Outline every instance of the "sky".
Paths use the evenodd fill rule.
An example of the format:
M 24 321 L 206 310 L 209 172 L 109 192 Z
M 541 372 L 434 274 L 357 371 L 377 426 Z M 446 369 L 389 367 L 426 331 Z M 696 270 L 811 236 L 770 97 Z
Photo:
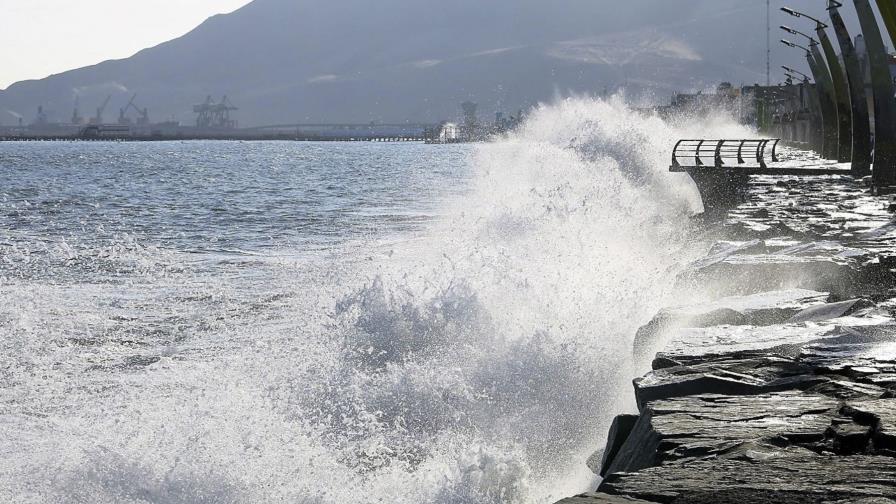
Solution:
M 57 73 L 107 60 L 127 57 L 143 49 L 183 35 L 212 15 L 231 12 L 251 1 L 245 0 L 0 0 L 0 90 L 15 82 L 28 79 L 38 79 Z

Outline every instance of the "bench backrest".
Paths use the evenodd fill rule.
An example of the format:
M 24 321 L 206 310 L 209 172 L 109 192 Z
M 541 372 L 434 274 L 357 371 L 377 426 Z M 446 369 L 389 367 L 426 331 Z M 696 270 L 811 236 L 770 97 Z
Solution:
M 708 166 L 718 168 L 741 166 L 745 165 L 767 168 L 767 155 L 771 162 L 778 162 L 776 148 L 781 139 L 733 139 L 719 140 L 697 139 L 683 139 L 678 142 L 673 150 L 672 161 L 672 167 L 704 167 Z M 708 165 L 705 160 L 713 160 Z

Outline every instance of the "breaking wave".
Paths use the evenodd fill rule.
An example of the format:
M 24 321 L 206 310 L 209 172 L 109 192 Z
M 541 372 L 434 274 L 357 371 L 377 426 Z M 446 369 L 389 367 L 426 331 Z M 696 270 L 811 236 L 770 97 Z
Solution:
M 603 443 L 608 423 L 620 409 L 630 408 L 628 382 L 635 373 L 631 355 L 631 338 L 668 298 L 676 273 L 705 250 L 689 220 L 700 200 L 689 180 L 667 173 L 669 152 L 677 138 L 702 134 L 698 127 L 673 126 L 654 116 L 633 111 L 618 97 L 610 101 L 574 99 L 537 109 L 519 132 L 475 149 L 469 192 L 450 203 L 445 216 L 418 239 L 387 250 L 389 259 L 366 270 L 366 284 L 343 295 L 333 311 L 333 335 L 339 335 L 331 368 L 297 385 L 292 408 L 319 431 L 341 465 L 354 472 L 363 494 L 405 502 L 504 503 L 549 502 L 587 489 L 596 481 L 583 462 Z M 702 127 L 744 136 L 740 128 L 719 120 Z
M 273 301 L 279 313 L 264 310 L 216 325 L 216 338 L 195 345 L 215 348 L 211 355 L 180 347 L 146 368 L 145 375 L 126 374 L 95 392 L 102 400 L 88 401 L 62 424 L 39 420 L 31 437 L 16 436 L 15 449 L 34 454 L 23 466 L 0 464 L 8 494 L 22 501 L 125 502 L 268 502 L 547 503 L 589 489 L 596 481 L 584 461 L 603 444 L 610 419 L 622 410 L 631 408 L 629 382 L 639 364 L 631 361 L 631 338 L 669 299 L 676 274 L 706 250 L 689 218 L 700 205 L 696 191 L 687 179 L 667 173 L 669 152 L 676 138 L 704 133 L 748 135 L 726 121 L 673 124 L 633 110 L 619 97 L 610 100 L 572 99 L 536 109 L 518 132 L 474 149 L 468 189 L 445 204 L 441 216 L 416 235 L 352 243 L 334 254 L 300 261 L 273 260 L 265 266 L 276 272 L 267 282 L 288 294 Z M 51 490 L 12 475 L 50 475 Z M 7 436 L 14 423 L 0 424 L 0 436 Z

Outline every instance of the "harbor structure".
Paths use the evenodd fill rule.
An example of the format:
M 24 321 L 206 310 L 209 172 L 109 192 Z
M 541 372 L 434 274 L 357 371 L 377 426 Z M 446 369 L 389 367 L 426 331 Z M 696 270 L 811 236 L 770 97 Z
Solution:
M 204 102 L 193 107 L 193 112 L 197 114 L 196 127 L 202 129 L 236 129 L 238 125 L 237 121 L 231 118 L 231 113 L 239 109 L 230 103 L 226 95 L 222 98 L 220 102 L 215 102 L 210 94 Z

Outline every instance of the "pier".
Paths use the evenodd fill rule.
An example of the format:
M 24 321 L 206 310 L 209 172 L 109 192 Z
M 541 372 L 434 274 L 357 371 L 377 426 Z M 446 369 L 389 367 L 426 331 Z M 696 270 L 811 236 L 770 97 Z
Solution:
M 15 129 L 0 130 L 0 142 L 19 141 L 118 141 L 129 142 L 207 140 L 234 141 L 319 141 L 358 142 L 422 142 L 426 140 L 425 132 L 428 125 L 378 125 L 313 124 L 309 125 L 283 125 L 236 129 L 204 129 L 189 127 L 177 127 L 158 131 L 144 130 L 133 130 L 127 127 L 109 126 L 100 127 L 92 126 L 65 132 L 46 132 Z

